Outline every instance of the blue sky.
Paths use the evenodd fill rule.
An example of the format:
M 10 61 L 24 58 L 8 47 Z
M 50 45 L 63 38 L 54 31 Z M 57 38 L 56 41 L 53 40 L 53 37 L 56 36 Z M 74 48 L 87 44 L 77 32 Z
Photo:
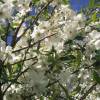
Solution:
M 90 0 L 70 0 L 70 4 L 73 10 L 76 10 L 74 11 L 78 12 L 81 11 L 79 10 L 88 6 Z

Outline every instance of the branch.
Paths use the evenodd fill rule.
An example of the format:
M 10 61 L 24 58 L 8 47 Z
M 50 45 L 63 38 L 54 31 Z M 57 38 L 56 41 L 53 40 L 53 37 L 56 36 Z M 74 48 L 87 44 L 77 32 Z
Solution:
M 88 94 L 92 92 L 97 84 L 98 83 L 96 83 L 92 85 L 86 92 L 79 100 L 85 100 L 85 99 L 88 95 Z
M 48 5 L 54 0 L 50 0 L 40 11 L 36 16 L 34 20 L 33 20 L 31 25 L 24 30 L 23 34 L 17 39 L 19 40 L 25 35 L 28 30 L 29 29 L 34 26 L 31 26 L 34 25 L 37 21 L 39 17 L 44 10 L 44 9 L 48 7 Z M 15 46 L 18 41 L 17 40 L 14 42 L 17 42 L 13 44 L 13 48 Z M 16 35 L 16 34 L 15 33 L 15 35 Z
M 78 73 L 79 72 L 81 68 L 88 69 L 92 68 L 93 64 L 90 65 L 85 67 L 81 67 L 71 73 L 72 74 Z
M 24 17 L 21 22 L 19 26 L 16 30 L 13 36 L 13 39 L 11 45 L 14 49 L 14 47 L 16 43 L 16 41 L 17 35 L 24 21 L 26 17 L 24 15 Z
M 31 46 L 27 46 L 17 50 L 11 52 L 13 53 L 20 52 L 18 51 L 24 50 L 28 48 L 32 47 L 42 41 L 46 39 L 47 38 L 48 38 L 57 34 L 58 33 L 54 33 L 54 34 L 49 35 L 37 41 L 32 44 L 29 45 Z
M 10 65 L 13 65 L 23 62 L 27 61 L 32 59 L 33 61 L 33 59 L 36 60 L 37 60 L 37 56 L 33 57 L 26 59 L 21 60 Z
M 16 46 L 17 39 L 17 35 L 21 27 L 24 22 L 25 18 L 27 18 L 27 16 L 29 12 L 25 12 L 27 13 L 24 15 L 20 24 L 18 28 L 17 26 L 17 29 L 15 31 L 11 45 L 14 49 L 15 44 Z M 30 1 L 29 6 L 31 3 Z
M 23 71 L 18 74 L 19 75 L 15 77 L 17 78 L 13 79 L 17 81 L 20 76 L 29 70 L 30 66 Z M 11 82 L 3 92 L 2 94 L 5 95 L 6 91 L 7 93 L 8 87 L 9 89 L 11 85 L 15 83 Z M 32 64 L 33 65 L 37 63 L 37 62 L 37 61 Z

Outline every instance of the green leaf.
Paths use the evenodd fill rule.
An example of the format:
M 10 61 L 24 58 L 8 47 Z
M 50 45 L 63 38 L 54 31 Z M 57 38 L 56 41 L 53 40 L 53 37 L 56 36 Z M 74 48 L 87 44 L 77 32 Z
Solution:
M 100 50 L 95 50 L 95 53 L 98 55 L 100 55 Z M 100 25 L 97 27 L 100 28 Z
M 34 4 L 37 4 L 40 0 L 32 0 L 33 5 Z
M 66 41 L 65 41 L 64 45 L 71 44 L 74 42 L 72 40 L 68 40 Z
M 95 4 L 95 0 L 90 0 L 89 4 L 89 8 L 93 8 Z
M 62 0 L 63 5 L 64 4 L 67 4 L 68 2 L 68 0 Z
M 95 11 L 94 14 L 92 16 L 92 20 L 94 23 L 97 19 L 97 13 Z
M 4 81 L 8 81 L 8 77 L 7 73 L 6 68 L 3 68 L 2 71 L 2 80 Z
M 45 9 L 42 15 L 42 16 L 45 20 L 49 18 L 49 16 L 48 9 Z
M 17 22 L 19 21 L 15 22 L 12 22 L 11 25 L 13 28 L 17 28 L 19 26 L 20 22 L 21 21 Z
M 6 30 L 4 26 L 0 25 L 0 33 L 3 33 L 1 34 L 5 33 L 5 29 Z
M 42 96 L 41 95 L 40 100 L 44 100 L 44 97 Z
M 12 72 L 12 68 L 10 64 L 8 63 L 7 63 L 6 67 L 8 70 L 10 75 Z
M 93 73 L 93 80 L 100 84 L 100 78 L 99 74 L 95 71 Z
M 100 55 L 94 55 L 96 56 L 92 58 L 93 60 L 100 61 Z
M 23 63 L 17 63 L 19 64 L 15 64 L 13 67 L 13 74 L 16 73 L 17 73 L 21 72 L 22 64 Z
M 2 0 L 0 0 L 1 3 L 6 3 Z
M 36 3 L 37 2 L 41 0 L 32 0 L 32 2 Z
M 78 35 L 80 36 L 76 36 L 75 39 L 78 40 L 83 40 L 84 38 L 85 37 Z
M 60 60 L 63 61 L 76 59 L 76 57 L 72 55 L 66 55 L 68 56 L 64 56 L 60 57 Z
M 97 61 L 93 63 L 93 67 L 96 69 L 100 69 L 100 61 Z

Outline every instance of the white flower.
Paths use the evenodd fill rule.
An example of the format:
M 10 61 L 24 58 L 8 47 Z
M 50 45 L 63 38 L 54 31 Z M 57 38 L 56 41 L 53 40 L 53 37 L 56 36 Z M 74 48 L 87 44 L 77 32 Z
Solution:
M 100 50 L 100 32 L 96 31 L 98 30 L 92 30 L 94 31 L 90 32 L 88 36 L 89 36 L 90 40 L 88 44 L 88 45 L 93 46 L 98 50 L 99 48 Z
M 66 24 L 63 28 L 64 33 L 63 31 L 61 35 L 62 36 L 63 34 L 63 38 L 64 40 L 69 39 L 73 39 L 77 34 L 76 33 L 76 29 L 78 26 L 78 22 L 76 21 L 72 21 L 67 23 Z
M 2 0 L 6 3 L 11 3 L 16 0 Z
M 0 18 L 10 18 L 12 13 L 13 4 L 11 3 L 7 3 L 9 2 L 5 3 L 1 5 L 0 6 Z
M 96 49 L 98 49 L 96 50 L 100 49 L 100 40 L 97 40 L 94 44 Z
M 21 54 L 17 55 L 13 54 L 11 54 L 12 59 L 11 60 L 12 63 L 16 62 L 21 60 L 22 58 Z
M 86 26 L 85 28 L 85 32 L 90 32 L 91 31 L 91 27 L 90 26 Z
M 34 90 L 33 92 L 37 93 L 37 95 L 43 92 L 45 92 L 46 87 L 48 83 L 48 81 L 46 77 L 44 76 L 44 72 L 40 70 L 41 71 L 37 70 L 39 71 L 35 71 L 31 69 L 28 74 L 29 74 L 28 77 L 25 77 L 29 79 L 27 82 L 31 88 L 32 86 Z
M 42 36 L 42 35 L 45 31 L 45 30 L 40 28 L 36 26 L 35 28 L 34 26 L 34 30 L 32 34 L 31 35 L 32 38 L 36 38 L 37 37 L 38 38 Z
M 47 21 L 38 21 L 39 25 L 38 26 L 34 26 L 34 29 L 31 35 L 31 37 L 37 40 L 44 37 L 46 35 L 46 31 L 49 29 L 50 25 L 51 24 Z
M 100 32 L 96 31 L 98 30 L 93 30 L 93 31 L 89 33 L 89 37 L 94 40 L 99 39 L 100 37 Z
M 73 18 L 75 19 L 73 20 L 80 21 L 85 21 L 86 19 L 85 15 L 81 14 L 79 14 Z
M 12 51 L 12 47 L 11 46 L 7 46 L 5 52 L 6 53 L 11 53 Z

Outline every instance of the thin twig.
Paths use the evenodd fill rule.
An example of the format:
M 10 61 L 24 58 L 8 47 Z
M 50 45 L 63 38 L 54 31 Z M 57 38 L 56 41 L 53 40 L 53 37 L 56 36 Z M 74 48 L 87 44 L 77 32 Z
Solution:
M 71 73 L 72 74 L 78 73 L 80 70 L 80 69 L 85 68 L 83 69 L 88 69 L 92 68 L 93 64 L 90 65 L 85 67 L 80 67 L 80 68 L 76 70 Z
M 14 49 L 14 47 L 16 43 L 17 35 L 24 21 L 26 17 L 25 15 L 21 22 L 19 26 L 16 30 L 13 36 L 13 39 L 11 45 Z
M 79 100 L 85 100 L 85 99 L 89 94 L 90 93 L 92 92 L 97 84 L 98 83 L 96 83 L 92 85 L 86 92 Z
M 29 29 L 34 26 L 31 26 L 34 25 L 37 21 L 39 17 L 44 10 L 44 9 L 48 7 L 48 5 L 54 0 L 50 0 L 40 11 L 36 16 L 31 25 L 24 30 L 23 34 L 17 39 L 19 40 L 25 35 L 28 30 Z M 14 42 L 14 46 L 15 46 L 18 41 L 17 40 L 15 44 Z
M 19 75 L 15 77 L 17 78 L 13 79 L 17 81 L 19 77 L 30 69 L 30 66 L 23 71 L 18 74 Z M 11 85 L 15 83 L 11 82 L 3 92 L 2 94 L 5 95 L 5 94 L 8 89 L 8 87 L 9 89 Z M 37 61 L 32 64 L 33 65 L 37 63 L 37 62 Z
M 17 35 L 22 25 L 27 17 L 27 15 L 30 13 L 28 12 L 27 11 L 25 15 L 24 15 L 20 24 L 15 31 L 11 45 L 13 48 L 14 48 L 17 42 Z M 31 3 L 30 1 L 29 6 Z
M 32 59 L 37 60 L 37 56 L 33 57 L 27 59 L 21 60 L 10 65 L 14 65 L 22 62 L 24 62 Z
M 47 38 L 48 38 L 57 34 L 58 33 L 54 33 L 54 34 L 49 35 L 35 42 L 29 46 L 24 47 L 20 49 L 13 51 L 12 52 L 12 53 L 21 52 L 19 51 L 24 50 L 28 48 L 32 47 L 42 41 L 46 39 Z

